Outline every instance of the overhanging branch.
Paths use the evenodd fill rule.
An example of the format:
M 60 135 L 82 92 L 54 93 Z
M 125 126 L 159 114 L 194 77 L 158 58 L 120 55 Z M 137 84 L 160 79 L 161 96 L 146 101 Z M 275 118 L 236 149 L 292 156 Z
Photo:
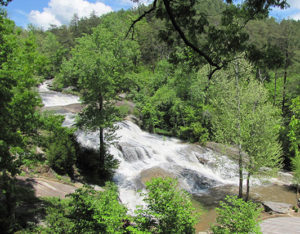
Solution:
M 126 34 L 125 38 L 127 38 L 130 32 L 130 31 L 134 30 L 134 27 L 136 23 L 143 19 L 146 15 L 151 13 L 152 11 L 156 9 L 157 0 L 154 0 L 152 7 L 148 10 L 146 11 L 135 20 L 132 23 L 129 29 Z
M 214 62 L 213 61 L 209 56 L 192 43 L 188 40 L 184 33 L 179 26 L 176 21 L 169 3 L 169 0 L 163 0 L 167 13 L 171 21 L 174 28 L 178 33 L 179 35 L 186 45 L 192 49 L 205 59 L 211 66 L 216 67 L 217 70 L 220 70 L 222 67 L 218 64 Z

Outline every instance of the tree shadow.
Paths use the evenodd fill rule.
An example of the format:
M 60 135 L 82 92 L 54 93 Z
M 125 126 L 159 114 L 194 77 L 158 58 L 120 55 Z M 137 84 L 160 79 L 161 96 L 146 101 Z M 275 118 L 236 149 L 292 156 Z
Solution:
M 112 155 L 108 154 L 105 157 L 105 165 L 100 165 L 99 155 L 99 151 L 94 149 L 89 148 L 85 148 L 78 145 L 77 148 L 77 160 L 76 165 L 79 171 L 80 178 L 76 178 L 76 174 L 75 177 L 76 179 L 84 183 L 93 184 L 104 186 L 106 182 L 111 181 L 119 163 L 118 161 L 114 159 Z
M 19 177 L 15 179 L 15 200 L 16 204 L 15 211 L 15 229 L 17 230 L 29 228 L 34 227 L 42 222 L 46 215 L 46 208 L 50 204 L 46 201 L 37 197 L 35 193 L 34 184 L 37 182 L 30 178 Z

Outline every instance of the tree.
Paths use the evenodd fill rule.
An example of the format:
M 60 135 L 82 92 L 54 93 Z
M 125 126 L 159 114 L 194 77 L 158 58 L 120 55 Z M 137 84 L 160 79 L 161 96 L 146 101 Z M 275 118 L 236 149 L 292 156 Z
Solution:
M 291 160 L 293 174 L 293 178 L 296 185 L 296 198 L 298 202 L 299 187 L 300 181 L 300 156 L 299 154 L 297 155 L 293 158 Z
M 185 191 L 177 189 L 179 183 L 175 180 L 170 178 L 161 179 L 163 178 L 155 178 L 146 183 L 146 189 L 148 193 L 143 195 L 145 196 L 144 200 L 147 204 L 147 208 L 138 210 L 136 220 L 139 230 L 144 231 L 149 231 L 157 233 L 195 233 L 194 225 L 196 224 L 196 215 L 191 202 L 190 197 Z
M 42 56 L 44 56 L 45 62 L 42 74 L 44 78 L 49 79 L 55 77 L 58 73 L 60 69 L 62 62 L 62 61 L 66 54 L 66 49 L 64 49 L 60 43 L 57 39 L 57 38 L 54 34 L 50 32 L 46 32 L 43 36 L 44 37 L 41 41 L 41 45 L 39 47 Z
M 5 6 L 7 6 L 9 2 L 13 1 L 11 0 L 0 0 L 0 5 Z
M 246 202 L 234 196 L 228 196 L 225 198 L 225 202 L 221 201 L 220 203 L 220 207 L 216 208 L 217 216 L 217 224 L 212 226 L 212 230 L 214 234 L 245 233 L 260 233 L 260 228 L 259 224 L 258 219 L 262 210 L 258 208 L 258 205 L 250 201 Z
M 96 28 L 95 28 L 92 35 L 87 35 L 78 39 L 77 45 L 72 51 L 72 58 L 64 63 L 62 67 L 62 71 L 67 70 L 77 78 L 78 85 L 82 91 L 81 99 L 85 107 L 79 115 L 78 127 L 94 131 L 99 130 L 99 168 L 104 169 L 109 161 L 110 156 L 107 150 L 107 146 L 111 140 L 114 129 L 113 125 L 118 119 L 116 108 L 114 104 L 117 94 L 122 88 L 122 83 L 125 72 L 133 67 L 133 61 L 136 56 L 137 46 L 134 41 L 124 40 L 121 35 L 122 30 L 122 24 L 118 21 L 109 22 L 109 19 Z M 64 68 L 68 65 L 68 69 Z
M 233 0 L 226 0 L 227 6 L 221 10 L 221 20 L 214 20 L 210 21 L 209 17 L 205 12 L 201 12 L 201 7 L 202 1 L 196 1 L 192 0 L 188 1 L 172 0 L 154 0 L 151 6 L 133 22 L 127 34 L 133 29 L 135 24 L 148 15 L 154 12 L 158 18 L 165 19 L 168 26 L 169 32 L 174 31 L 186 46 L 193 50 L 199 56 L 205 60 L 212 68 L 208 75 L 210 80 L 215 72 L 227 66 L 230 61 L 234 58 L 236 54 L 245 51 L 248 47 L 247 42 L 249 37 L 247 33 L 244 29 L 246 24 L 253 19 L 266 18 L 271 7 L 279 7 L 282 9 L 288 6 L 287 0 L 246 0 L 239 4 L 233 4 Z M 204 44 L 198 40 L 203 37 L 207 38 Z M 131 1 L 139 2 L 138 0 Z
M 235 62 L 231 71 L 227 73 L 219 73 L 217 77 L 219 81 L 214 82 L 215 87 L 211 88 L 210 92 L 211 100 L 211 104 L 213 109 L 212 120 L 213 129 L 216 139 L 221 142 L 231 144 L 237 146 L 239 150 L 239 155 L 238 159 L 239 167 L 239 199 L 243 194 L 243 189 L 244 169 L 248 172 L 247 179 L 247 189 L 246 200 L 248 199 L 250 187 L 249 181 L 251 176 L 262 174 L 270 174 L 279 167 L 280 161 L 280 146 L 277 140 L 280 123 L 279 111 L 269 103 L 267 93 L 262 84 L 252 78 L 251 70 L 251 66 L 244 61 L 239 60 Z
M 287 100 L 287 95 L 286 91 L 287 87 L 288 69 L 291 65 L 292 64 L 294 55 L 297 38 L 298 38 L 296 33 L 295 35 L 296 29 L 295 31 L 295 26 L 292 21 L 287 20 L 283 20 L 280 24 L 282 32 L 282 34 L 279 40 L 280 40 L 280 47 L 284 55 L 284 70 L 282 98 L 282 111 L 284 116 L 285 116 L 287 112 L 287 108 L 286 104 Z
M 0 11 L 0 48 L 1 52 L 0 59 L 0 95 L 1 99 L 0 110 L 0 160 L 1 194 L 4 198 L 1 213 L 1 230 L 5 232 L 13 232 L 15 215 L 15 202 L 14 189 L 15 185 L 14 180 L 15 175 L 19 172 L 19 168 L 21 164 L 22 158 L 28 151 L 26 146 L 29 138 L 36 133 L 36 129 L 38 124 L 38 117 L 36 109 L 40 104 L 40 99 L 34 88 L 38 82 L 34 76 L 36 69 L 36 53 L 35 43 L 32 36 L 21 38 L 20 31 L 16 29 L 14 23 L 6 18 L 6 14 Z
M 63 127 L 62 124 L 64 120 L 64 116 L 57 115 L 47 112 L 43 112 L 40 117 L 41 124 L 40 128 L 47 131 L 44 135 L 45 135 L 44 140 L 45 144 L 44 145 L 46 149 L 46 155 L 49 166 L 59 173 L 66 174 L 73 178 L 73 167 L 76 161 L 76 157 L 75 138 L 74 134 L 75 130 L 74 128 Z
M 298 198 L 298 192 L 300 181 L 300 149 L 299 151 L 300 145 L 300 96 L 292 100 L 292 105 L 290 106 L 293 114 L 290 121 L 289 126 L 289 131 L 288 136 L 290 140 L 291 144 L 290 150 L 294 152 L 294 156 L 291 160 L 292 167 L 294 180 L 296 184 L 297 188 L 296 195 Z

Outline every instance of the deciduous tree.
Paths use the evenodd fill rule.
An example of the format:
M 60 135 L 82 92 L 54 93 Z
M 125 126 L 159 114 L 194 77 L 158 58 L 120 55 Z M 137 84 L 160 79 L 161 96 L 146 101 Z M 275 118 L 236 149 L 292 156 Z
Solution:
M 246 200 L 248 199 L 250 186 L 249 181 L 251 175 L 267 174 L 278 168 L 280 163 L 280 157 L 281 149 L 277 140 L 279 131 L 280 119 L 278 110 L 269 103 L 267 93 L 263 86 L 259 82 L 254 80 L 251 73 L 252 69 L 250 65 L 244 61 L 238 60 L 233 65 L 231 72 L 217 74 L 219 81 L 215 81 L 215 87 L 211 89 L 211 102 L 213 109 L 212 121 L 214 133 L 218 141 L 234 145 L 238 147 L 239 151 L 239 156 L 238 160 L 239 164 L 239 199 L 243 194 L 243 188 L 244 170 L 248 171 L 247 180 L 247 189 Z
M 108 153 L 107 145 L 110 141 L 112 136 L 110 130 L 114 129 L 113 124 L 118 120 L 117 113 L 114 103 L 118 93 L 122 88 L 123 77 L 126 71 L 133 67 L 133 60 L 136 56 L 137 46 L 134 41 L 124 40 L 119 30 L 122 30 L 122 25 L 117 22 L 113 23 L 108 20 L 93 30 L 93 34 L 78 39 L 77 45 L 72 52 L 72 58 L 64 64 L 62 70 L 64 70 L 64 66 L 68 66 L 73 74 L 78 80 L 78 85 L 82 91 L 81 99 L 85 107 L 79 115 L 78 125 L 83 128 L 95 131 L 99 131 L 99 166 L 104 170 L 106 161 L 105 159 L 111 157 Z

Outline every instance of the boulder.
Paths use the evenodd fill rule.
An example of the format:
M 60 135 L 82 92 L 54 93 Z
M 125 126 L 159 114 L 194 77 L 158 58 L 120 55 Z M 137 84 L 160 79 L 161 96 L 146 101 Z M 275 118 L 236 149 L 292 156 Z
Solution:
M 285 214 L 289 212 L 292 207 L 292 205 L 291 204 L 283 203 L 268 201 L 267 201 L 262 202 L 262 203 L 264 207 L 266 212 L 276 213 L 281 214 Z

